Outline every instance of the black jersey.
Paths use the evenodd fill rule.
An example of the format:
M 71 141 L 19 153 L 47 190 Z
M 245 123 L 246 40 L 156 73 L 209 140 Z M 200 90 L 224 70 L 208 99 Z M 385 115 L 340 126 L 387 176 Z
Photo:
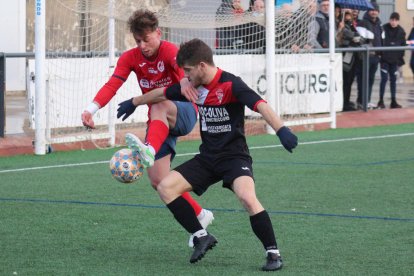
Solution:
M 249 151 L 246 142 L 244 124 L 245 106 L 257 112 L 257 105 L 264 100 L 243 82 L 240 78 L 228 72 L 219 69 L 211 83 L 205 86 L 201 86 L 197 89 L 199 92 L 199 97 L 196 103 L 198 106 L 202 144 L 200 146 L 200 153 L 205 156 L 214 160 L 218 158 L 223 158 L 235 156 L 249 156 Z M 188 101 L 181 93 L 180 85 L 176 84 L 166 89 L 165 92 L 166 97 L 171 100 Z

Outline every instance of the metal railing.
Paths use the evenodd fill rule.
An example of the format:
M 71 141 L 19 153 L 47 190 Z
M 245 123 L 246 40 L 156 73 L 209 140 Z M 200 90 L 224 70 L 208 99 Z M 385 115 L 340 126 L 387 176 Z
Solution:
M 376 47 L 369 47 L 368 45 L 364 45 L 360 47 L 336 48 L 335 51 L 336 53 L 349 52 L 361 52 L 362 54 L 362 106 L 365 113 L 368 109 L 368 96 L 369 84 L 368 80 L 369 72 L 369 57 L 371 52 L 377 52 L 400 51 L 402 50 L 407 51 L 414 51 L 414 47 L 412 46 Z M 327 53 L 329 49 L 314 49 L 313 52 L 318 53 Z
M 403 50 L 406 51 L 414 51 L 414 47 L 410 46 L 382 47 L 370 47 L 366 45 L 360 47 L 338 48 L 334 49 L 336 53 L 349 52 L 361 52 L 362 54 L 362 101 L 363 110 L 368 111 L 368 89 L 369 59 L 370 52 L 399 51 Z M 5 112 L 6 76 L 6 58 L 35 58 L 35 52 L 21 53 L 8 53 L 0 52 L 0 137 L 4 137 L 5 131 L 5 120 L 6 116 Z M 259 54 L 265 51 L 262 49 L 245 50 L 243 49 L 227 49 L 223 50 L 217 49 L 213 53 L 219 55 L 228 54 Z M 74 57 L 83 57 L 88 58 L 108 56 L 108 52 L 97 52 L 91 51 L 89 52 L 71 52 L 67 58 Z M 329 49 L 312 49 L 310 50 L 301 50 L 300 53 L 328 53 Z M 45 57 L 53 57 L 62 56 L 62 52 L 47 52 Z M 286 51 L 276 50 L 276 54 L 282 54 L 288 52 Z M 122 52 L 116 52 L 116 56 L 120 56 Z
M 6 86 L 5 79 L 6 75 L 5 68 L 6 67 L 5 62 L 6 62 L 4 57 L 0 59 L 0 137 L 4 137 L 5 129 L 5 121 L 6 117 L 5 110 L 5 96 L 6 90 L 5 92 Z

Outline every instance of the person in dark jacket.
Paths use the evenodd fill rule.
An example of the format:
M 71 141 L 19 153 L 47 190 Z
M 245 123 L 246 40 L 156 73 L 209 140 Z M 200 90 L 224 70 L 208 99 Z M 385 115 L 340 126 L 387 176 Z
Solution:
M 371 2 L 373 9 L 368 10 L 364 15 L 358 27 L 360 27 L 365 30 L 365 33 L 370 33 L 372 37 L 367 39 L 368 45 L 371 47 L 378 47 L 382 46 L 382 42 L 381 38 L 382 30 L 381 22 L 379 18 L 379 5 L 375 2 Z M 372 109 L 376 106 L 370 102 L 371 98 L 372 88 L 374 83 L 376 71 L 377 71 L 380 59 L 380 52 L 370 52 L 369 60 L 368 93 L 368 108 Z M 358 106 L 362 108 L 362 89 L 363 85 L 362 80 L 362 68 L 358 68 L 357 72 L 358 96 L 357 98 Z M 362 35 L 362 37 L 367 38 Z
M 263 0 L 259 0 L 251 1 L 251 9 L 246 11 L 243 6 L 241 0 L 223 0 L 216 12 L 216 23 L 219 25 L 228 25 L 226 26 L 221 26 L 216 29 L 216 48 L 221 49 L 265 49 L 265 27 L 255 22 L 256 20 L 260 21 L 260 17 L 263 17 L 262 21 L 264 21 L 264 4 Z M 249 17 L 252 22 L 244 23 Z M 232 23 L 236 23 L 239 22 L 240 24 L 231 25 Z
M 354 103 L 350 101 L 352 84 L 355 77 L 355 71 L 357 63 L 357 53 L 351 52 L 344 52 L 343 55 L 343 111 L 352 111 L 356 110 Z M 339 47 L 345 48 L 350 47 L 360 47 L 363 40 L 360 35 L 357 31 L 354 25 L 354 20 L 352 10 L 343 10 L 344 16 L 344 20 L 338 26 L 337 40 Z
M 381 75 L 380 92 L 380 96 L 378 104 L 378 108 L 385 108 L 384 100 L 385 88 L 389 77 L 390 82 L 391 100 L 390 108 L 401 108 L 401 105 L 398 104 L 396 100 L 396 85 L 398 68 L 404 64 L 404 51 L 384 51 L 381 55 Z M 403 28 L 399 24 L 400 16 L 397 12 L 393 12 L 390 17 L 389 23 L 384 24 L 382 38 L 383 46 L 405 46 L 406 44 L 405 38 L 406 34 Z
M 244 45 L 243 36 L 241 33 L 243 29 L 242 24 L 237 24 L 230 26 L 220 27 L 216 29 L 216 47 L 219 49 L 235 49 L 240 48 L 243 43 Z M 223 0 L 221 4 L 218 8 L 216 12 L 216 22 L 220 25 L 225 25 L 230 20 L 235 22 L 240 21 L 243 16 L 245 12 L 242 5 L 240 0 Z
M 245 44 L 243 46 L 244 49 L 265 49 L 266 40 L 265 39 L 265 26 L 259 24 L 255 22 L 251 22 L 243 25 L 244 33 L 243 31 L 243 36 Z M 255 0 L 252 2 L 251 9 L 246 13 L 254 18 L 259 19 L 265 20 L 265 4 L 263 0 Z
M 315 20 L 317 24 L 315 24 L 315 29 L 317 41 L 319 44 L 321 46 L 316 48 L 329 48 L 329 0 L 321 0 L 319 4 L 319 10 L 315 16 Z
M 413 19 L 413 27 L 410 32 L 410 33 L 407 38 L 407 42 L 409 45 L 414 46 L 414 16 Z M 414 51 L 413 49 L 411 56 L 410 63 L 410 67 L 412 71 L 413 75 L 413 79 L 414 77 Z

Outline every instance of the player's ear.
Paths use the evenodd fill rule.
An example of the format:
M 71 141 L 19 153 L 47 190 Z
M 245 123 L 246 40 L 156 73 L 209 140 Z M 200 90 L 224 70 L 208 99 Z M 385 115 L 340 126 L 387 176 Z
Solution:
M 160 28 L 158 27 L 156 30 L 157 34 L 161 37 L 162 36 L 162 32 Z
M 201 62 L 198 64 L 202 70 L 205 70 L 207 66 L 208 65 L 204 62 Z

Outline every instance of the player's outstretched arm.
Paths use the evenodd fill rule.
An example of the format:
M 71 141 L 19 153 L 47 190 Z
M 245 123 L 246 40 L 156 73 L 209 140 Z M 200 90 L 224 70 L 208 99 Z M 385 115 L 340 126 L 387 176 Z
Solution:
M 297 146 L 298 142 L 297 136 L 290 131 L 290 129 L 283 125 L 283 121 L 280 118 L 266 102 L 260 102 L 257 107 L 258 112 L 262 115 L 265 120 L 274 130 L 278 136 L 281 142 L 285 149 L 292 153 L 292 149 L 293 149 Z
M 93 102 L 88 105 L 88 106 L 83 112 L 81 115 L 82 122 L 85 127 L 94 129 L 95 128 L 93 119 L 93 115 L 100 109 L 100 105 L 98 103 L 94 102 Z
M 160 102 L 166 100 L 164 93 L 165 88 L 161 87 L 163 88 L 157 88 L 150 91 L 142 95 L 132 98 L 134 106 L 135 105 L 136 106 L 148 104 L 152 104 Z
M 158 88 L 147 92 L 147 93 L 130 99 L 122 102 L 118 105 L 117 113 L 117 117 L 118 119 L 123 116 L 122 121 L 123 121 L 129 117 L 135 110 L 139 105 L 150 104 L 152 104 L 166 100 L 166 98 L 164 95 L 164 88 Z

